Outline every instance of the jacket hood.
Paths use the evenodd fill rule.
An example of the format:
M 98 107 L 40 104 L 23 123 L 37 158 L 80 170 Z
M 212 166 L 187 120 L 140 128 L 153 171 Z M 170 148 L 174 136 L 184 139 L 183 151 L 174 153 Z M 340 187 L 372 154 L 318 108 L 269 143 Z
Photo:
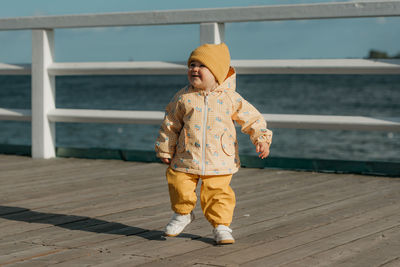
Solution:
M 236 72 L 234 68 L 232 67 L 230 67 L 227 76 L 223 82 L 216 88 L 212 91 L 217 92 L 226 90 L 230 90 L 235 91 L 236 89 Z

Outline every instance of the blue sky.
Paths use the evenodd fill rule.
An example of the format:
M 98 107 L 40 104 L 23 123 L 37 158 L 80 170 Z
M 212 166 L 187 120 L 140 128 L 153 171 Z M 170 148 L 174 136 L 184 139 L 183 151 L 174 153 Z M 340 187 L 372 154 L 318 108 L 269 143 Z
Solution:
M 314 58 L 364 58 L 370 49 L 386 51 L 391 55 L 400 53 L 400 17 L 388 18 L 343 19 L 327 20 L 237 23 L 226 24 L 225 32 L 225 40 L 230 48 L 233 59 L 291 59 Z M 107 61 L 150 60 L 185 61 L 188 55 L 199 43 L 199 25 L 176 25 L 171 26 L 122 27 L 108 28 L 64 29 L 55 31 L 56 52 L 56 61 L 62 62 L 81 61 Z M 276 0 L 254 1 L 223 0 L 181 1 L 150 0 L 146 1 L 128 0 L 67 0 L 1 0 L 0 18 L 14 17 L 93 13 L 126 12 L 157 10 L 246 6 L 295 4 L 325 2 L 336 2 L 325 0 Z M 13 63 L 31 62 L 31 31 L 0 31 L 0 62 Z

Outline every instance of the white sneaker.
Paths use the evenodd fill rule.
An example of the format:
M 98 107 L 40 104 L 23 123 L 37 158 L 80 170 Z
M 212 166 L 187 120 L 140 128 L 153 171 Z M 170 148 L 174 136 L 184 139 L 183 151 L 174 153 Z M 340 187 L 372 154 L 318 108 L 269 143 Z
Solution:
M 231 233 L 232 233 L 232 230 L 228 227 L 224 225 L 219 225 L 213 230 L 214 238 L 215 240 L 218 245 L 225 244 L 233 244 L 235 241 Z
M 174 237 L 180 234 L 188 224 L 190 224 L 195 218 L 193 211 L 189 214 L 183 215 L 175 213 L 172 217 L 170 221 L 165 228 L 164 232 L 166 236 Z

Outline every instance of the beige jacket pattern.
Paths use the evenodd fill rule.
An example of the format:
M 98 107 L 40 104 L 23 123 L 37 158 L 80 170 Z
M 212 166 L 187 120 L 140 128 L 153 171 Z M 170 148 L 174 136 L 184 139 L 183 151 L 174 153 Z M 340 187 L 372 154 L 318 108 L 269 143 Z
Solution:
M 272 140 L 272 132 L 267 129 L 265 120 L 259 112 L 236 92 L 236 72 L 231 68 L 227 79 L 213 91 L 207 94 L 203 90 L 199 90 L 189 86 L 179 90 L 166 108 L 166 112 L 155 146 L 158 158 L 171 158 L 171 169 L 183 172 L 201 175 L 217 175 L 232 174 L 238 171 L 240 164 L 234 121 L 238 123 L 241 127 L 242 132 L 248 134 L 253 144 L 260 142 L 266 142 L 270 144 Z

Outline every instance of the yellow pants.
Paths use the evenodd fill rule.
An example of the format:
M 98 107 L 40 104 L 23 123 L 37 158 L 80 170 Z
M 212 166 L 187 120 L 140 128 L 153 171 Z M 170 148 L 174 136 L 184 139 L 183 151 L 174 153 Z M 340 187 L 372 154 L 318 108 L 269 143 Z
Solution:
M 230 186 L 232 175 L 204 176 L 180 172 L 179 172 L 168 167 L 166 175 L 168 184 L 172 210 L 179 214 L 189 214 L 195 207 L 197 200 L 196 192 L 195 191 L 200 178 L 202 181 L 200 196 L 201 206 L 204 214 L 208 221 L 215 227 L 220 224 L 228 226 L 231 224 L 236 201 L 234 192 Z

